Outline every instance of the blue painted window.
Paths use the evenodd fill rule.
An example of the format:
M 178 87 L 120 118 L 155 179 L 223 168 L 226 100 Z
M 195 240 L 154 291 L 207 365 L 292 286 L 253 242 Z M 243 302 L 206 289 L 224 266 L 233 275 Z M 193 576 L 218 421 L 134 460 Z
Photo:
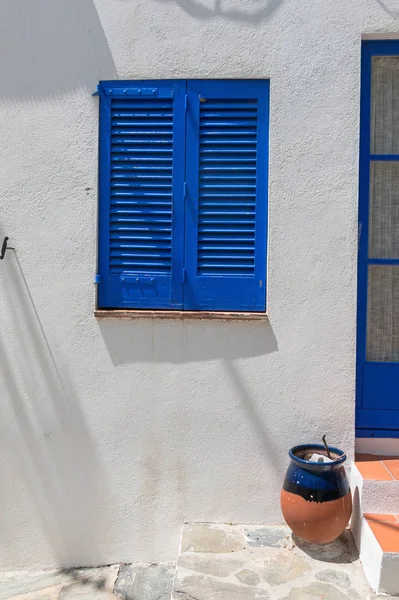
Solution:
M 99 251 L 98 304 L 100 308 L 238 311 L 266 311 L 266 299 L 269 82 L 260 80 L 175 80 L 171 81 L 113 81 L 100 83 L 99 220 Z

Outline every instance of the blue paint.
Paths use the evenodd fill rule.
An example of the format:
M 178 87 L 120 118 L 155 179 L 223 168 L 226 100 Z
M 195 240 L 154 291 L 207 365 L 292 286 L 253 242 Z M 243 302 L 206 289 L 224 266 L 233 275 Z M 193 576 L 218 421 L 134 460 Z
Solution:
M 266 276 L 268 161 L 269 81 L 216 81 L 196 80 L 187 82 L 188 101 L 186 170 L 187 184 L 186 225 L 186 261 L 187 279 L 184 307 L 190 310 L 215 310 L 266 311 Z
M 359 234 L 358 257 L 358 295 L 357 340 L 356 389 L 356 436 L 361 437 L 386 437 L 383 430 L 389 431 L 389 437 L 399 437 L 399 364 L 372 362 L 366 360 L 367 291 L 369 265 L 399 265 L 399 259 L 377 259 L 368 257 L 368 238 L 370 161 L 399 161 L 399 155 L 372 155 L 370 149 L 372 56 L 399 56 L 399 41 L 364 41 L 362 45 L 361 68 L 360 148 L 359 179 Z
M 399 438 L 399 429 L 385 429 L 379 430 L 374 428 L 368 429 L 362 427 L 357 429 L 356 436 L 359 438 Z
M 302 459 L 298 455 L 302 455 L 305 453 L 326 453 L 323 445 L 314 444 L 297 446 L 291 449 L 289 453 L 291 462 L 287 470 L 284 482 L 283 489 L 288 492 L 299 495 L 309 502 L 326 502 L 339 499 L 347 495 L 350 491 L 348 479 L 343 464 L 346 459 L 346 454 L 340 449 L 331 447 L 329 448 L 332 453 L 340 457 L 329 463 L 320 463 Z
M 399 259 L 391 258 L 382 259 L 376 258 L 368 258 L 368 264 L 371 265 L 399 265 Z
M 184 204 L 183 192 L 184 180 L 184 148 L 185 128 L 184 105 L 186 86 L 184 81 L 168 81 L 134 82 L 100 82 L 99 189 L 99 271 L 103 279 L 98 288 L 98 303 L 101 308 L 181 309 L 183 305 L 183 280 Z
M 100 99 L 99 164 L 99 274 L 98 303 L 101 308 L 133 308 L 211 310 L 263 311 L 266 307 L 266 269 L 267 223 L 269 89 L 269 81 L 210 81 L 104 81 L 97 86 Z
M 375 422 L 372 424 L 378 427 L 380 419 L 384 417 L 386 411 L 397 411 L 397 421 L 399 424 L 399 368 L 397 363 L 375 363 L 365 362 L 363 372 L 363 385 L 362 410 L 373 410 L 375 413 Z M 392 419 L 388 417 L 385 424 L 390 428 L 393 427 Z M 362 414 L 359 417 L 359 423 L 362 422 Z

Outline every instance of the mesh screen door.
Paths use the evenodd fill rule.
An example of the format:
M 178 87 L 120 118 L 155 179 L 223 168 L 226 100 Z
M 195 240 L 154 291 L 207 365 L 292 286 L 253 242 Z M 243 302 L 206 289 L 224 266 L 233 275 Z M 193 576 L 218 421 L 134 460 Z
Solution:
M 399 42 L 364 42 L 362 52 L 360 180 L 359 199 L 359 255 L 357 379 L 357 435 L 394 435 L 395 431 L 399 434 Z

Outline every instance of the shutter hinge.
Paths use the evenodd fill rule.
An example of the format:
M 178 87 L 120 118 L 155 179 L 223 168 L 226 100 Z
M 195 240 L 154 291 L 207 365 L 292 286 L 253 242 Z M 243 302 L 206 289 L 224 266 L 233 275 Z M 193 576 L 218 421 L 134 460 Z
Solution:
M 186 199 L 187 195 L 187 183 L 185 180 L 184 184 L 184 188 L 183 193 L 184 200 Z
M 359 222 L 358 229 L 358 243 L 360 243 L 361 234 L 362 228 L 362 224 L 363 223 Z
M 102 275 L 98 274 L 96 274 L 94 280 L 93 284 L 98 284 L 102 283 Z
M 186 93 L 185 98 L 185 111 L 187 111 L 188 107 L 188 96 Z

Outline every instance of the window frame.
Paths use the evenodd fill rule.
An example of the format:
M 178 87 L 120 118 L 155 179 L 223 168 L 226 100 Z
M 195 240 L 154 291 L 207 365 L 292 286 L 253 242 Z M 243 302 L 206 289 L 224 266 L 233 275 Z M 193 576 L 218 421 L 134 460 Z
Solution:
M 181 172 L 176 177 L 176 165 L 173 163 L 172 198 L 172 210 L 174 215 L 173 244 L 175 250 L 178 238 L 183 245 L 182 253 L 176 257 L 172 267 L 182 273 L 182 279 L 179 283 L 181 294 L 174 290 L 176 302 L 171 302 L 166 306 L 152 301 L 139 303 L 141 305 L 128 307 L 123 305 L 106 306 L 101 301 L 101 293 L 97 292 L 97 310 L 149 311 L 210 312 L 221 312 L 266 313 L 267 287 L 268 221 L 269 130 L 270 81 L 266 79 L 234 80 L 187 80 L 133 80 L 101 81 L 98 87 L 98 94 L 100 98 L 98 183 L 99 187 L 98 243 L 98 274 L 96 280 L 100 287 L 104 280 L 104 274 L 109 272 L 110 193 L 111 169 L 110 135 L 111 129 L 111 98 L 124 94 L 126 90 L 137 88 L 157 88 L 161 86 L 174 86 L 178 93 L 174 95 L 174 111 L 184 118 L 185 124 L 184 133 L 181 123 L 174 133 L 173 161 L 178 153 L 178 163 L 184 166 L 185 172 L 181 178 Z M 257 243 L 254 252 L 254 261 L 264 261 L 264 276 L 260 281 L 260 290 L 259 295 L 263 304 L 259 309 L 260 303 L 254 310 L 234 307 L 234 297 L 231 305 L 227 303 L 222 305 L 212 301 L 209 306 L 199 308 L 191 306 L 184 306 L 184 297 L 186 283 L 184 280 L 185 266 L 187 260 L 185 239 L 187 231 L 186 214 L 186 196 L 190 151 L 186 149 L 188 121 L 186 115 L 189 96 L 189 86 L 196 83 L 216 86 L 230 83 L 248 88 L 260 82 L 264 85 L 262 101 L 263 118 L 261 148 L 257 147 L 255 226 Z M 220 274 L 213 277 L 222 282 L 227 278 Z M 153 273 L 149 272 L 141 278 L 154 278 Z M 185 86 L 185 93 L 183 99 L 179 86 Z M 183 137 L 184 143 L 175 140 L 175 135 Z M 256 119 L 257 127 L 259 132 L 259 118 Z M 263 230 L 261 235 L 257 234 L 259 228 Z M 106 89 L 116 90 L 107 94 Z M 183 198 L 184 206 L 178 203 Z M 263 163 L 262 177 L 259 175 Z M 108 239 L 108 247 L 103 243 Z M 260 164 L 259 154 L 263 158 Z

